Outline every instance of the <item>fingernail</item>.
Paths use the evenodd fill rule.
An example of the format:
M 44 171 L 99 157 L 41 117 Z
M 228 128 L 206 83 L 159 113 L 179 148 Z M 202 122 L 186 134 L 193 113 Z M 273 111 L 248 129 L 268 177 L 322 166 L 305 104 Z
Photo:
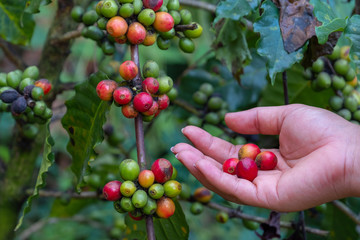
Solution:
M 183 129 L 182 127 L 181 132 L 184 133 L 183 130 L 184 132 L 184 127 Z
M 197 166 L 195 162 L 193 165 L 193 167 L 197 169 Z
M 176 154 L 175 157 L 177 159 L 178 159 L 178 155 L 180 154 Z
M 171 146 L 170 151 L 174 153 L 173 149 L 175 148 L 173 146 L 172 148 Z

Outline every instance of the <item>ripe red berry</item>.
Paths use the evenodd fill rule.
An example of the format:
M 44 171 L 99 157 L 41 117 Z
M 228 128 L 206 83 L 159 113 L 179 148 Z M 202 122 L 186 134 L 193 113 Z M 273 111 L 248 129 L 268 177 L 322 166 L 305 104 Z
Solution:
M 119 87 L 114 90 L 113 95 L 114 101 L 121 105 L 125 105 L 129 103 L 130 103 L 131 99 L 132 99 L 133 95 L 132 91 L 129 88 L 125 87 Z
M 122 107 L 122 111 L 123 115 L 127 118 L 134 118 L 138 116 L 138 111 L 134 110 L 136 109 L 134 108 L 132 103 L 128 103 L 130 104 L 125 105 Z
M 276 155 L 272 152 L 268 151 L 266 151 L 259 153 L 256 157 L 255 162 L 257 166 L 260 170 L 272 170 L 276 167 L 277 163 L 277 159 Z
M 239 178 L 248 179 L 246 180 L 252 181 L 256 178 L 258 173 L 258 169 L 254 160 L 248 157 L 246 158 L 241 159 L 237 165 L 236 169 L 236 173 Z
M 249 143 L 242 146 L 239 151 L 238 156 L 240 160 L 243 158 L 252 158 L 250 159 L 255 160 L 256 156 L 261 152 L 260 148 L 255 144 L 251 143 Z
M 120 37 L 124 35 L 128 30 L 128 25 L 124 18 L 123 18 L 119 16 L 114 16 L 116 17 L 113 17 L 107 22 L 106 29 L 109 34 L 114 37 Z
M 167 108 L 169 106 L 170 102 L 169 97 L 165 94 L 158 96 L 158 100 L 157 101 L 159 106 L 159 110 L 163 110 Z
M 137 22 L 134 22 L 129 26 L 128 30 L 127 35 L 126 35 L 129 42 L 133 44 L 139 44 L 143 43 L 146 37 L 146 30 L 143 25 Z
M 37 80 L 34 85 L 37 87 L 39 87 L 43 89 L 44 93 L 44 95 L 46 95 L 51 91 L 52 87 L 51 83 L 46 79 L 39 79 L 41 80 Z
M 158 111 L 158 103 L 155 101 L 153 101 L 153 103 L 151 107 L 148 111 L 141 113 L 146 116 L 150 116 L 155 115 Z
M 153 99 L 150 94 L 149 94 L 145 92 L 141 92 L 134 97 L 133 102 L 134 107 L 137 111 L 141 112 L 145 112 L 149 110 L 153 104 Z
M 116 82 L 112 80 L 103 80 L 99 82 L 96 88 L 96 90 L 97 94 L 101 100 L 108 101 L 112 100 L 114 90 L 118 87 L 116 86 L 118 86 Z
M 157 79 L 150 77 L 146 78 L 145 78 L 142 84 L 143 90 L 149 93 L 150 94 L 155 94 L 159 89 L 159 83 Z
M 143 6 L 144 4 L 145 8 L 149 8 L 155 11 L 158 11 L 161 7 L 163 3 L 163 0 L 143 0 Z
M 157 205 L 156 214 L 161 218 L 168 218 L 172 216 L 174 214 L 175 210 L 175 205 L 173 201 L 170 198 L 164 197 L 157 201 Z
M 140 216 L 135 216 L 130 212 L 128 212 L 128 214 L 133 220 L 138 221 L 142 220 L 144 217 L 144 215 L 142 214 L 138 215 Z
M 145 188 L 149 188 L 154 183 L 155 179 L 154 173 L 150 170 L 144 170 L 142 171 L 141 171 L 138 177 L 138 181 L 141 186 Z
M 231 159 L 227 159 L 223 164 L 223 171 L 227 173 L 232 175 L 236 175 L 236 167 L 239 161 L 239 159 L 235 158 L 229 158 Z
M 170 14 L 166 12 L 157 12 L 156 15 L 155 20 L 153 24 L 153 27 L 159 32 L 167 32 L 171 30 L 174 26 L 174 20 Z
M 120 65 L 119 70 L 120 76 L 125 80 L 129 81 L 133 79 L 137 76 L 138 72 L 138 68 L 135 62 L 129 60 L 124 62 Z
M 169 180 L 170 180 L 173 172 L 173 167 L 171 163 L 166 159 L 162 158 L 159 158 L 153 163 L 151 169 L 155 176 L 155 181 L 159 183 L 164 183 Z
M 109 182 L 104 186 L 103 190 L 103 194 L 106 200 L 113 201 L 119 200 L 121 197 L 120 189 L 121 185 L 121 182 L 116 180 Z
M 212 199 L 213 195 L 211 192 L 211 191 L 204 187 L 200 187 L 195 190 L 193 196 L 196 201 L 203 203 L 208 203 Z

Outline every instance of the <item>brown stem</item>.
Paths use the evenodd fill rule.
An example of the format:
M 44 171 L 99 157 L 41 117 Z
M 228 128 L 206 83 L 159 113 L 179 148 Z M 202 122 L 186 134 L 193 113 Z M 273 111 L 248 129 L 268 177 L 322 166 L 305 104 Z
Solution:
M 83 35 L 80 33 L 82 32 L 82 28 L 77 29 L 79 30 L 75 30 L 65 33 L 65 34 L 55 38 L 51 40 L 51 44 L 57 44 L 69 41 L 72 39 L 77 38 Z
M 0 47 L 2 50 L 4 54 L 9 60 L 10 61 L 19 69 L 23 70 L 25 69 L 25 65 L 21 60 L 17 58 L 13 52 L 11 52 L 7 45 L 8 45 L 5 41 L 1 40 L 0 41 Z
M 140 113 L 135 119 L 135 128 L 136 138 L 137 152 L 138 162 L 140 166 L 140 169 L 143 170 L 147 168 L 146 165 L 146 156 L 144 140 L 144 133 L 142 116 Z M 131 58 L 134 63 L 138 66 L 138 73 L 134 80 L 134 85 L 137 89 L 141 89 L 142 87 L 142 81 L 140 64 L 139 57 L 139 50 L 138 45 L 131 45 Z M 155 236 L 154 227 L 153 223 L 152 216 L 148 216 L 146 217 L 147 239 L 150 240 L 156 240 Z
M 180 31 L 182 32 L 186 30 L 192 30 L 196 29 L 197 25 L 198 24 L 193 23 L 195 24 L 183 25 L 176 25 L 175 28 L 176 31 Z
M 282 74 L 283 85 L 284 95 L 284 104 L 286 105 L 290 104 L 289 103 L 288 87 L 287 74 L 285 70 Z
M 239 218 L 256 222 L 261 223 L 268 223 L 268 219 L 243 213 L 241 211 L 223 206 L 219 204 L 212 202 L 211 202 L 206 205 L 210 208 L 214 209 L 228 213 L 229 217 L 235 218 Z M 310 227 L 305 227 L 305 231 L 316 235 L 324 236 L 328 236 L 330 232 L 323 230 Z M 281 221 L 280 223 L 280 227 L 284 228 L 293 229 L 294 227 L 293 223 Z
M 174 104 L 179 106 L 186 110 L 187 111 L 191 113 L 192 113 L 197 116 L 201 116 L 201 113 L 195 108 L 186 102 L 182 100 L 178 99 L 177 99 L 173 101 Z

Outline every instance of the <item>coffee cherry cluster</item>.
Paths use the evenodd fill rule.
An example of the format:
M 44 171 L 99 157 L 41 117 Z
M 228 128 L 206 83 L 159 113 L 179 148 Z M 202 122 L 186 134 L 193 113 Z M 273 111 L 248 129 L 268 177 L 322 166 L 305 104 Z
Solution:
M 91 9 L 85 12 L 83 8 L 79 6 L 75 6 L 72 10 L 71 15 L 74 20 L 78 22 L 83 22 L 86 26 L 81 33 L 84 37 L 92 39 L 97 42 L 105 54 L 112 55 L 115 51 L 114 43 L 151 46 L 156 42 L 159 48 L 165 50 L 169 48 L 172 40 L 175 36 L 179 37 L 179 46 L 185 53 L 192 53 L 195 49 L 195 45 L 191 39 L 199 37 L 202 33 L 202 28 L 198 23 L 192 22 L 192 14 L 186 9 L 179 10 L 180 7 L 179 0 L 169 0 L 167 4 L 163 3 L 163 0 L 102 0 L 96 3 L 95 9 Z
M 256 178 L 258 174 L 258 170 L 272 170 L 276 167 L 277 163 L 277 157 L 273 152 L 269 151 L 265 151 L 261 152 L 260 148 L 257 145 L 250 143 L 243 145 L 240 149 L 238 153 L 238 158 L 231 158 L 226 160 L 223 164 L 223 171 L 229 174 L 233 175 L 237 175 L 237 177 L 245 179 L 252 181 Z
M 51 89 L 51 85 L 47 79 L 41 79 L 37 80 L 39 76 L 39 69 L 35 66 L 30 66 L 23 71 L 17 70 L 7 73 L 0 73 L 0 112 L 11 112 L 14 118 L 24 123 L 35 123 L 42 124 L 46 123 L 48 119 L 52 117 L 52 111 L 43 100 L 44 95 L 48 94 Z M 31 135 L 30 132 L 34 132 L 34 127 L 29 127 L 27 132 Z
M 155 61 L 149 60 L 144 64 L 142 73 L 144 78 L 142 82 L 142 86 L 136 86 L 134 79 L 138 76 L 139 70 L 136 64 L 132 61 L 126 61 L 121 64 L 119 70 L 120 76 L 125 80 L 119 83 L 113 80 L 103 80 L 98 83 L 96 90 L 99 98 L 105 101 L 110 101 L 114 100 L 114 104 L 119 107 L 122 107 L 122 112 L 125 117 L 129 118 L 133 118 L 137 117 L 139 113 L 143 115 L 143 121 L 149 122 L 160 113 L 160 111 L 165 109 L 169 106 L 170 102 L 169 98 L 166 94 L 173 88 L 173 80 L 167 76 L 159 76 L 159 66 Z
M 104 198 L 110 201 L 114 201 L 114 207 L 117 212 L 122 213 L 128 212 L 131 217 L 136 220 L 140 220 L 146 215 L 155 215 L 161 218 L 169 218 L 175 213 L 175 205 L 172 199 L 178 196 L 181 192 L 182 187 L 180 183 L 175 180 L 177 174 L 176 170 L 167 159 L 161 158 L 155 161 L 152 165 L 151 170 L 144 170 L 140 172 L 140 168 L 137 162 L 131 159 L 127 159 L 121 162 L 119 168 L 121 177 L 125 181 L 121 182 L 116 180 L 108 182 L 103 189 Z
M 201 109 L 197 109 L 201 112 L 201 117 L 192 116 L 187 119 L 188 124 L 200 127 L 205 123 L 216 125 L 221 123 L 225 119 L 225 115 L 228 111 L 228 106 L 226 102 L 220 97 L 214 93 L 214 87 L 209 83 L 203 83 L 199 88 L 193 95 L 193 101 L 201 107 Z
M 312 67 L 305 70 L 304 74 L 306 78 L 311 80 L 311 86 L 316 91 L 331 88 L 334 90 L 335 95 L 330 98 L 329 101 L 330 108 L 339 115 L 348 120 L 358 124 L 360 120 L 360 89 L 357 78 L 356 71 L 351 67 L 349 55 L 350 46 L 345 46 L 341 47 L 335 46 L 331 55 L 319 58 L 312 64 Z

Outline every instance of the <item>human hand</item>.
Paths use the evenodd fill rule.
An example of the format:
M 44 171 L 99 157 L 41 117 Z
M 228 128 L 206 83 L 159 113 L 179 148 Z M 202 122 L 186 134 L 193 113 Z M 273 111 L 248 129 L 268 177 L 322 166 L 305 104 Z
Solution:
M 278 164 L 275 170 L 267 171 L 259 171 L 258 175 L 253 182 L 222 172 L 222 163 L 229 158 L 236 157 L 241 146 L 235 146 L 228 142 L 212 136 L 202 129 L 192 126 L 185 127 L 181 132 L 193 143 L 194 147 L 185 143 L 180 143 L 171 148 L 174 154 L 204 186 L 217 193 L 227 200 L 241 204 L 267 208 L 279 211 L 296 211 L 306 209 L 330 201 L 350 196 L 359 196 L 360 170 L 359 162 L 360 134 L 360 127 L 347 121 L 335 114 L 322 109 L 301 105 L 289 105 L 278 107 L 262 107 L 240 112 L 227 114 L 224 121 L 232 130 L 244 134 L 254 134 L 279 135 L 279 149 L 270 149 L 278 157 Z

